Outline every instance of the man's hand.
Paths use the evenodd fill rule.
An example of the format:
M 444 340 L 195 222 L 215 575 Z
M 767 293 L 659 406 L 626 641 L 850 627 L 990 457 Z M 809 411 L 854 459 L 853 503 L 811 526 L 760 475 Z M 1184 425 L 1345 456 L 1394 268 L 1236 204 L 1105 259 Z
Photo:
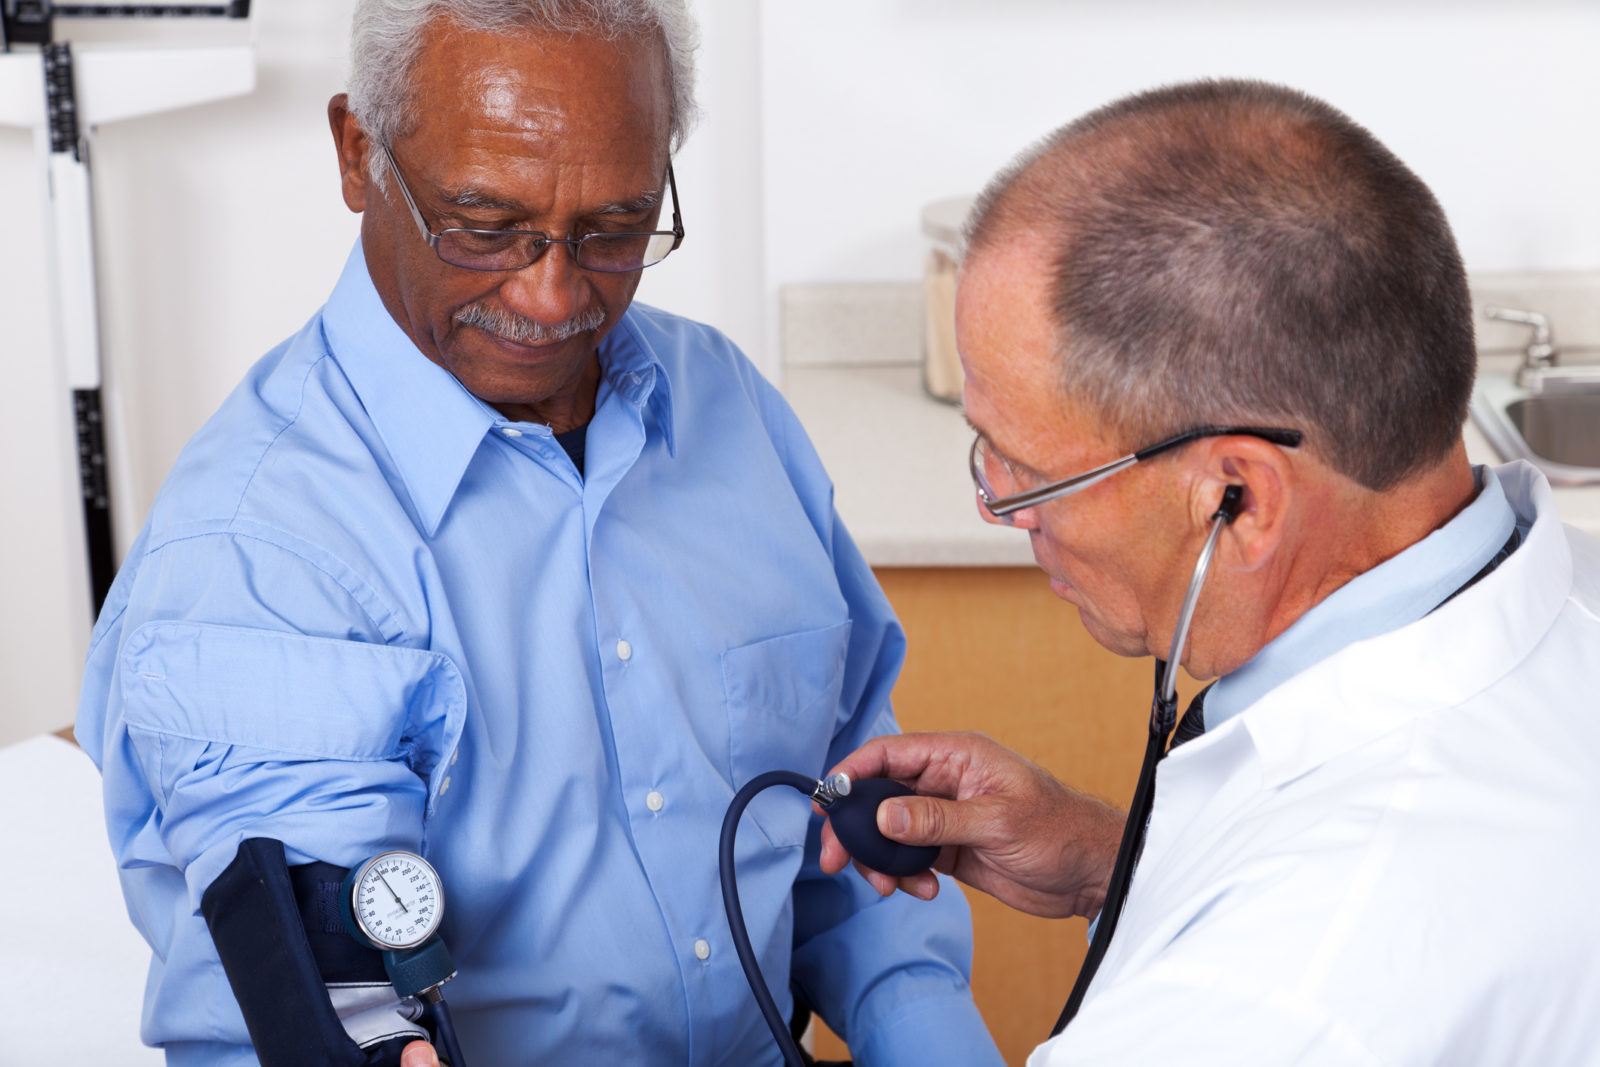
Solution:
M 829 772 L 847 772 L 852 778 L 887 777 L 906 783 L 921 796 L 886 800 L 877 811 L 877 827 L 890 838 L 907 844 L 944 846 L 935 867 L 1023 912 L 1048 917 L 1096 914 L 1104 900 L 1126 815 L 1107 804 L 1067 788 L 1042 768 L 983 735 L 974 733 L 884 735 L 867 742 Z M 927 871 L 899 880 L 856 866 L 880 894 L 887 896 L 898 888 L 924 900 L 937 894 L 938 880 Z M 851 859 L 826 824 L 822 836 L 821 867 L 827 873 L 839 872 Z
M 439 1059 L 432 1045 L 427 1042 L 419 1040 L 410 1043 L 402 1050 L 401 1067 L 440 1067 Z

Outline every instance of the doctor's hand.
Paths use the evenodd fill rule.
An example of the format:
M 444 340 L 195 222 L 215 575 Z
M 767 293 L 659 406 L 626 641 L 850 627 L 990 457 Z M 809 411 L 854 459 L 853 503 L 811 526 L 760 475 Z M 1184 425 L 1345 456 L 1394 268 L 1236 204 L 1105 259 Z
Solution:
M 407 1044 L 402 1051 L 401 1060 L 401 1067 L 440 1067 L 440 1062 L 432 1045 L 427 1042 L 419 1040 Z
M 877 811 L 877 827 L 888 837 L 906 844 L 943 846 L 935 867 L 1019 910 L 1048 918 L 1096 914 L 1103 904 L 1126 815 L 1101 801 L 1069 789 L 1039 766 L 979 733 L 915 733 L 879 737 L 867 742 L 829 772 L 847 772 L 852 778 L 885 777 L 903 781 L 921 796 L 885 800 Z M 925 900 L 938 893 L 938 880 L 927 870 L 900 880 L 856 865 L 858 870 L 885 897 L 897 888 Z M 842 870 L 851 859 L 826 823 L 822 832 L 821 867 L 828 874 Z

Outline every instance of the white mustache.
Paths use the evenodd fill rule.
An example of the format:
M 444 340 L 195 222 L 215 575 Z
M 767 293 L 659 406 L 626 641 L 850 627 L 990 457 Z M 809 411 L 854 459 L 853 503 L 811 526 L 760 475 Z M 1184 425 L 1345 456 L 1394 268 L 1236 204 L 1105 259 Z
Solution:
M 542 344 L 562 341 L 597 328 L 605 322 L 605 312 L 599 308 L 592 308 L 564 322 L 549 325 L 479 303 L 465 305 L 452 316 L 456 324 L 476 327 L 502 338 L 521 344 Z

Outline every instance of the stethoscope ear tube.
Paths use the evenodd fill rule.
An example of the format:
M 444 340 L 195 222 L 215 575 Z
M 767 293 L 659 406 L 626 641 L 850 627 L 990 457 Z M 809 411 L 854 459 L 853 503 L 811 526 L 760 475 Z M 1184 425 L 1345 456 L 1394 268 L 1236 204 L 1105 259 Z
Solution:
M 1225 490 L 1217 510 L 1214 514 L 1212 527 L 1198 559 L 1181 608 L 1173 639 L 1166 657 L 1154 712 L 1162 726 L 1169 729 L 1176 718 L 1176 671 L 1180 662 L 1199 595 L 1209 570 L 1209 566 L 1223 527 L 1233 522 L 1241 509 L 1243 500 L 1243 486 L 1229 485 Z
M 1056 1037 L 1076 1015 L 1115 932 L 1126 893 L 1143 844 L 1143 830 L 1152 808 L 1157 767 L 1163 755 L 1177 718 L 1175 674 L 1196 605 L 1222 528 L 1236 519 L 1244 500 L 1241 486 L 1227 486 L 1188 587 L 1167 659 L 1156 661 L 1149 736 L 1127 822 L 1108 885 L 1106 901 L 1100 912 L 1091 945 L 1069 998 L 1050 1033 Z

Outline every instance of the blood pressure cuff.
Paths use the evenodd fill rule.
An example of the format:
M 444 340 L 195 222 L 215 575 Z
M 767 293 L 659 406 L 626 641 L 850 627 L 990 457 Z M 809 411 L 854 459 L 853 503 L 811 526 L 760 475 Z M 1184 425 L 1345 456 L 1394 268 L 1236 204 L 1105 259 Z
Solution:
M 415 1000 L 398 998 L 384 970 L 381 953 L 358 944 L 344 929 L 336 894 L 347 870 L 323 862 L 289 867 L 282 843 L 269 837 L 243 840 L 233 861 L 202 894 L 201 909 L 262 1067 L 398 1067 L 401 1050 L 414 1039 L 431 1040 L 419 1022 L 423 1007 Z

